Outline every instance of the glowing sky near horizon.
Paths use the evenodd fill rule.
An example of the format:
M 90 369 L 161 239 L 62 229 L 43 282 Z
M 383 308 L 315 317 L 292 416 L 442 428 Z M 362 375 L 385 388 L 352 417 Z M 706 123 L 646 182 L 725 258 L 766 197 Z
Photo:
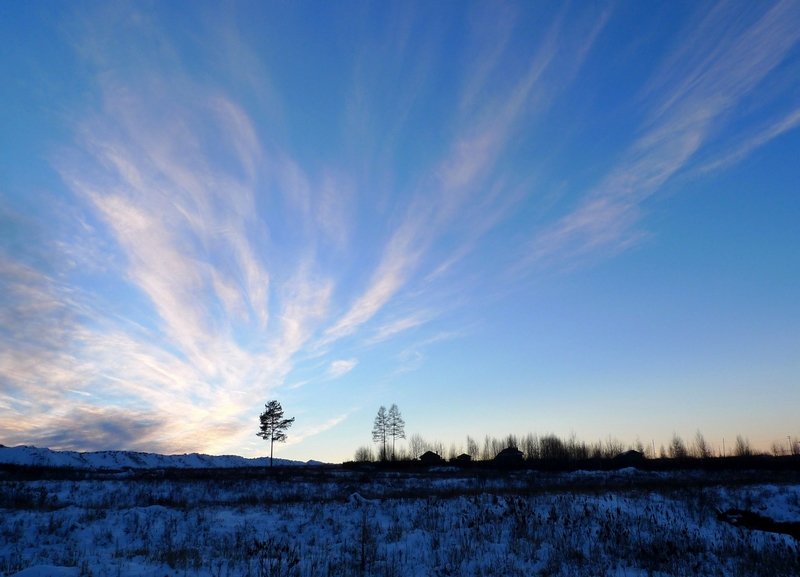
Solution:
M 354 2 L 0 3 L 0 443 L 80 450 L 123 449 L 258 456 L 270 452 L 256 434 L 259 411 L 274 397 L 296 421 L 277 457 L 343 461 L 369 441 L 377 407 L 398 403 L 409 434 L 461 445 L 467 436 L 541 433 L 664 444 L 676 432 L 689 441 L 699 428 L 713 447 L 741 433 L 760 449 L 800 434 L 800 8 L 796 1 L 708 3 Z

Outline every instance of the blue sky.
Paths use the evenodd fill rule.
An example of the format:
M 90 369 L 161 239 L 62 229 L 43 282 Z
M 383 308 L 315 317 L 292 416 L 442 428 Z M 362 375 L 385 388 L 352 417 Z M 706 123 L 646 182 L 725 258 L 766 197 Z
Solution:
M 0 442 L 82 450 L 117 449 L 262 455 L 269 450 L 256 435 L 258 413 L 276 397 L 296 422 L 277 456 L 341 462 L 369 440 L 378 406 L 398 403 L 410 434 L 461 445 L 467 436 L 537 433 L 666 444 L 674 432 L 689 440 L 699 428 L 714 446 L 741 433 L 761 449 L 800 433 L 800 194 L 800 4 L 788 1 L 752 3 L 366 3 L 3 3 L 0 12 Z

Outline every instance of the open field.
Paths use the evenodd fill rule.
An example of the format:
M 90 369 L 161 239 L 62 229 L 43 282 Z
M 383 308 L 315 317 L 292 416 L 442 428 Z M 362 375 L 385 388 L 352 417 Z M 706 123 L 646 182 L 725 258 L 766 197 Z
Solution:
M 369 575 L 749 575 L 800 575 L 799 543 L 791 536 L 734 526 L 719 517 L 724 510 L 746 510 L 777 522 L 800 523 L 800 479 L 796 472 L 696 471 L 645 472 L 631 468 L 604 472 L 500 471 L 446 467 L 404 471 L 369 468 L 316 467 L 98 472 L 6 466 L 0 479 L 0 574 L 9 575 L 36 566 L 68 567 L 55 575 L 242 575 L 265 576 Z M 42 567 L 26 574 L 48 574 Z

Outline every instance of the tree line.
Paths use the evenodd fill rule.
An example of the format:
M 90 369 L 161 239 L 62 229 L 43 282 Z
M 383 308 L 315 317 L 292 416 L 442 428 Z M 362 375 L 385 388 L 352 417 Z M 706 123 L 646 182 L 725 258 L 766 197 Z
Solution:
M 358 447 L 353 458 L 357 463 L 387 459 L 385 444 L 387 438 L 392 438 L 391 460 L 416 460 L 428 450 L 447 460 L 454 460 L 465 453 L 474 461 L 491 461 L 505 448 L 514 447 L 520 450 L 525 460 L 567 460 L 610 459 L 630 450 L 637 451 L 645 458 L 680 459 L 696 458 L 701 459 L 730 456 L 745 457 L 759 454 L 752 446 L 748 438 L 739 435 L 728 445 L 724 440 L 720 445 L 713 446 L 707 442 L 703 434 L 698 430 L 690 443 L 675 433 L 667 444 L 656 447 L 654 442 L 646 444 L 637 438 L 633 443 L 626 443 L 612 436 L 606 439 L 588 443 L 578 439 L 574 433 L 565 439 L 553 434 L 538 435 L 531 433 L 521 436 L 512 434 L 499 438 L 486 435 L 482 441 L 468 435 L 463 443 L 446 445 L 440 441 L 427 441 L 419 433 L 410 434 L 407 445 L 399 448 L 394 447 L 395 437 L 375 435 L 385 410 L 382 406 L 383 413 L 379 410 L 373 431 L 373 442 L 384 443 L 383 448 L 379 444 L 377 453 L 368 445 Z M 775 456 L 790 455 L 800 455 L 800 442 L 790 437 L 786 443 L 773 443 L 770 453 Z
M 426 441 L 418 432 L 411 435 L 406 446 L 397 447 L 397 441 L 405 438 L 405 422 L 396 404 L 392 404 L 388 411 L 384 405 L 380 407 L 373 422 L 372 439 L 378 446 L 377 455 L 369 445 L 357 448 L 354 458 L 356 462 L 396 460 L 416 460 L 429 451 L 444 459 L 455 460 L 460 456 L 466 455 L 472 461 L 491 461 L 506 448 L 517 448 L 526 460 L 566 460 L 611 459 L 627 451 L 634 451 L 645 458 L 702 459 L 731 456 L 746 457 L 757 455 L 748 438 L 738 435 L 731 446 L 726 446 L 725 441 L 715 447 L 708 443 L 702 433 L 698 429 L 692 442 L 688 444 L 675 432 L 666 446 L 661 444 L 657 453 L 654 441 L 646 445 L 638 438 L 633 444 L 626 444 L 612 436 L 594 443 L 587 443 L 578 439 L 574 433 L 564 440 L 554 434 L 539 435 L 531 433 L 519 437 L 513 434 L 500 438 L 485 436 L 482 443 L 468 435 L 465 444 L 452 443 L 447 447 L 439 441 Z M 273 447 L 275 442 L 287 442 L 286 430 L 294 423 L 295 418 L 285 418 L 283 409 L 277 400 L 269 400 L 259 417 L 260 425 L 257 435 L 270 443 L 270 467 L 273 461 Z M 786 443 L 774 442 L 769 450 L 773 456 L 800 455 L 800 441 L 789 436 Z

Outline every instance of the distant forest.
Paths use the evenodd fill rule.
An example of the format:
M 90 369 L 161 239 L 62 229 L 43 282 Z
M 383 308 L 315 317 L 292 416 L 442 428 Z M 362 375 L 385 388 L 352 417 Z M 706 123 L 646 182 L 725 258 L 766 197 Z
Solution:
M 773 443 L 769 454 L 756 451 L 746 437 L 739 435 L 730 444 L 724 441 L 715 447 L 708 443 L 699 430 L 689 443 L 675 433 L 668 444 L 656 447 L 653 442 L 646 444 L 639 439 L 630 445 L 613 437 L 588 443 L 578 439 L 575 434 L 563 439 L 554 434 L 539 435 L 532 433 L 522 436 L 512 434 L 501 438 L 485 436 L 482 442 L 468 435 L 464 444 L 451 443 L 448 447 L 439 441 L 427 441 L 419 434 L 412 434 L 404 446 L 396 448 L 393 454 L 368 445 L 361 446 L 355 451 L 354 462 L 371 462 L 387 460 L 402 461 L 418 460 L 424 453 L 431 452 L 445 460 L 454 462 L 461 461 L 492 461 L 505 449 L 511 447 L 519 449 L 524 460 L 583 461 L 587 460 L 612 459 L 630 451 L 636 451 L 642 459 L 705 459 L 723 457 L 751 457 L 761 455 L 783 456 L 800 454 L 800 444 L 797 437 L 788 437 L 784 443 Z

